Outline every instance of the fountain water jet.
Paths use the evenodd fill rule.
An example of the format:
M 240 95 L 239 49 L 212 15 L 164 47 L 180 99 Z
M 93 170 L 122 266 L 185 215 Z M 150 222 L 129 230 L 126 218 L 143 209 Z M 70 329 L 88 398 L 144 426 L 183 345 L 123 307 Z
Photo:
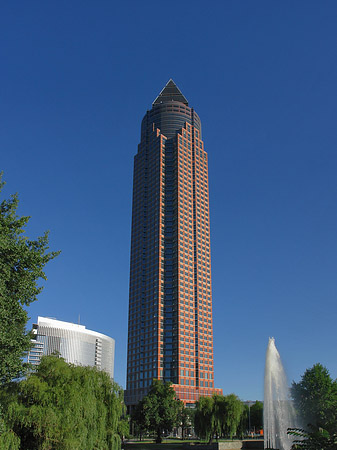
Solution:
M 289 450 L 292 445 L 293 438 L 287 435 L 287 428 L 296 426 L 294 409 L 289 394 L 289 390 L 286 376 L 279 353 L 276 347 L 274 338 L 269 338 L 266 356 L 264 386 L 264 449 L 270 449 Z

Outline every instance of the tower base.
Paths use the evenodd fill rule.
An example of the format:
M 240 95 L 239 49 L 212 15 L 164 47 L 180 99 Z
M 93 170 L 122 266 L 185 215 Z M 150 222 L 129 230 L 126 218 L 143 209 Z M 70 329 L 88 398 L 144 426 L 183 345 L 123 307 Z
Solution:
M 223 395 L 223 391 L 219 388 L 207 387 L 202 387 L 188 386 L 177 384 L 172 384 L 172 387 L 174 390 L 178 399 L 182 401 L 185 405 L 185 406 L 189 404 L 193 404 L 198 401 L 200 397 L 206 396 L 210 397 L 214 394 Z

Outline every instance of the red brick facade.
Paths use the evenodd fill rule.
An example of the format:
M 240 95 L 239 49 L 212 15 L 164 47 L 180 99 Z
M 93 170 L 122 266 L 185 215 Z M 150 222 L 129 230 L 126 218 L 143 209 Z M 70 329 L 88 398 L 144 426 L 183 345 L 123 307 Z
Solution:
M 142 137 L 135 160 L 134 171 L 130 283 L 127 387 L 125 397 L 127 405 L 136 404 L 148 391 L 154 378 L 172 382 L 178 397 L 185 403 L 194 403 L 200 396 L 223 392 L 214 387 L 212 310 L 208 176 L 208 159 L 202 139 L 200 119 L 174 84 L 170 80 L 142 121 Z

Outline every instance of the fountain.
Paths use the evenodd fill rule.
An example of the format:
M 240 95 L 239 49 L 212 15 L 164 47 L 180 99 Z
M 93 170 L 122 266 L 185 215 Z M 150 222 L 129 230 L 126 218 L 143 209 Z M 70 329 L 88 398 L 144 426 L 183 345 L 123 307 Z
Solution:
M 266 356 L 264 386 L 264 449 L 271 449 L 288 450 L 292 447 L 293 437 L 287 435 L 287 428 L 296 426 L 294 409 L 290 398 L 288 385 L 286 376 L 279 353 L 276 347 L 274 338 L 269 338 Z

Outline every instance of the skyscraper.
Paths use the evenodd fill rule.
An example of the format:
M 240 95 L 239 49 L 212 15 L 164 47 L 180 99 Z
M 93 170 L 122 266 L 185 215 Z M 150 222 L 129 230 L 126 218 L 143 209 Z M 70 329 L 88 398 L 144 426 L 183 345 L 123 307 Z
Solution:
M 171 79 L 155 100 L 151 108 L 143 118 L 141 128 L 141 140 L 134 162 L 133 196 L 128 336 L 127 388 L 125 394 L 126 405 L 135 405 L 148 391 L 154 378 L 172 382 L 177 395 L 185 403 L 193 403 L 202 395 L 210 395 L 223 392 L 214 388 L 212 310 L 210 246 L 208 182 L 208 162 L 202 139 L 200 118 Z

